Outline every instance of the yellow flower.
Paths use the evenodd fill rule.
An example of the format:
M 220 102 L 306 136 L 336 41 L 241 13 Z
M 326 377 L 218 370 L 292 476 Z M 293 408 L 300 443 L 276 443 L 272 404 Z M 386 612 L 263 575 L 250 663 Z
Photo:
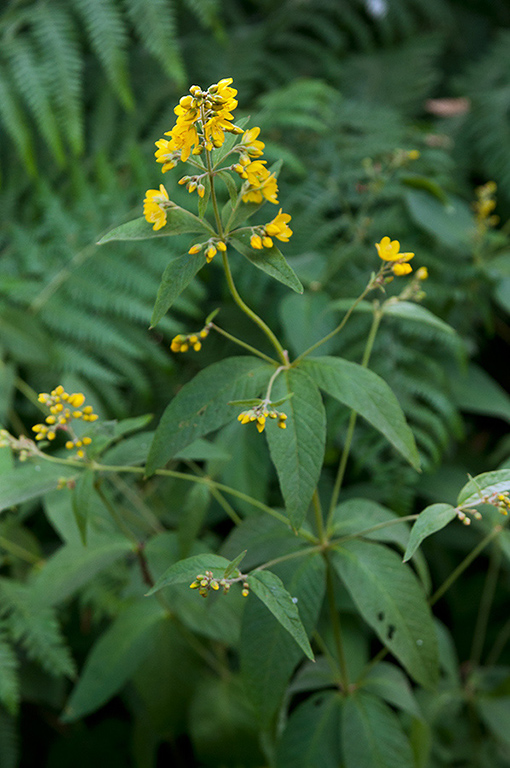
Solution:
M 406 275 L 412 272 L 412 267 L 407 263 L 402 263 L 398 262 L 393 265 L 392 270 L 395 275 L 400 276 Z
M 415 253 L 400 253 L 400 244 L 398 240 L 390 241 L 390 237 L 383 237 L 380 243 L 375 244 L 379 257 L 386 261 L 401 261 L 403 262 L 408 261 L 414 257 Z
M 288 226 L 288 222 L 292 219 L 289 214 L 282 213 L 282 209 L 280 209 L 279 213 L 272 221 L 265 225 L 265 231 L 268 237 L 276 237 L 279 241 L 288 242 L 293 233 L 291 229 Z
M 171 136 L 168 148 L 174 151 L 180 151 L 180 158 L 183 163 L 188 159 L 192 149 L 197 147 L 199 142 L 198 132 L 194 124 L 184 119 L 180 122 L 179 117 L 173 129 L 165 134 Z
M 261 238 L 259 235 L 253 234 L 250 239 L 250 243 L 251 247 L 258 250 L 263 249 L 263 243 Z
M 153 223 L 153 230 L 158 230 L 165 226 L 167 219 L 166 208 L 169 207 L 169 197 L 164 185 L 161 184 L 159 190 L 147 190 L 143 210 L 145 219 L 150 223 Z
M 242 178 L 247 180 L 251 187 L 259 187 L 262 183 L 265 180 L 271 175 L 265 166 L 267 161 L 263 160 L 255 160 L 247 163 L 242 161 L 240 165 L 236 166 L 236 170 Z
M 418 280 L 425 280 L 429 277 L 428 270 L 426 267 L 421 267 L 417 270 L 416 274 L 416 278 L 418 278 Z
M 263 151 L 265 144 L 257 138 L 260 133 L 260 127 L 254 127 L 244 132 L 240 145 L 250 157 L 259 157 L 263 155 Z
M 217 250 L 215 246 L 211 244 L 207 249 L 206 252 L 206 257 L 207 263 L 210 263 L 213 258 L 217 252 Z
M 156 161 L 159 163 L 163 163 L 162 172 L 164 173 L 176 166 L 177 162 L 175 158 L 176 150 L 172 147 L 172 142 L 165 139 L 161 139 L 154 143 L 158 148 L 155 153 Z

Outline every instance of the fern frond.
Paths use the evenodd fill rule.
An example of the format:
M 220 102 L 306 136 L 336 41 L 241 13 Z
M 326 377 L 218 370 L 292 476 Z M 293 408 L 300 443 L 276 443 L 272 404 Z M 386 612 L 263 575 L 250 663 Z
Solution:
M 23 111 L 13 91 L 10 80 L 7 76 L 5 69 L 0 66 L 0 119 L 5 129 L 17 147 L 20 156 L 28 173 L 32 176 L 36 176 L 36 170 L 32 136 L 28 127 L 26 121 Z
M 13 580 L 1 579 L 0 584 L 0 594 L 2 598 L 1 614 L 4 618 L 6 628 L 13 641 L 20 644 L 31 659 L 40 663 L 42 667 L 52 675 L 65 675 L 73 678 L 75 672 L 75 665 L 68 648 L 62 636 L 55 612 L 49 608 L 34 603 L 30 589 L 26 586 Z
M 127 60 L 126 50 L 128 41 L 126 27 L 120 11 L 114 0 L 72 0 L 72 3 L 83 22 L 90 38 L 91 45 L 102 64 L 113 89 L 119 97 L 123 105 L 128 109 L 133 109 L 134 103 L 128 79 Z
M 153 0 L 149 3 L 144 0 L 126 0 L 127 12 L 137 32 L 148 50 L 160 63 L 163 69 L 180 89 L 184 86 L 186 77 L 183 63 L 179 48 L 175 20 L 175 10 L 173 0 Z
M 59 129 L 51 101 L 51 93 L 43 73 L 41 59 L 36 55 L 35 47 L 28 35 L 19 36 L 5 43 L 5 52 L 13 78 L 28 107 L 33 114 L 36 122 L 54 157 L 60 166 L 65 165 L 65 154 Z
M 84 146 L 82 103 L 82 77 L 83 61 L 76 37 L 75 27 L 65 7 L 57 1 L 50 4 L 40 4 L 34 9 L 33 22 L 34 36 L 39 46 L 45 79 L 54 100 L 61 129 L 67 137 L 71 148 L 75 155 L 81 154 Z
M 6 628 L 3 622 L 0 625 L 0 702 L 11 715 L 15 715 L 18 709 L 20 696 L 18 675 L 17 674 L 17 661 L 16 654 L 7 636 Z
M 221 9 L 221 0 L 184 0 L 185 4 L 201 23 L 204 25 L 218 30 L 219 26 L 219 13 Z

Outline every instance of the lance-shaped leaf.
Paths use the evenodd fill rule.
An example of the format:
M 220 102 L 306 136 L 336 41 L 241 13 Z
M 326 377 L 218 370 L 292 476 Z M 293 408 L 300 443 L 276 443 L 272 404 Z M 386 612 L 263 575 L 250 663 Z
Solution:
M 372 371 L 352 362 L 340 358 L 327 356 L 305 361 L 300 366 L 323 390 L 342 403 L 355 411 L 381 432 L 413 467 L 419 469 L 419 457 L 413 435 L 407 423 L 397 399 L 385 381 Z
M 248 580 L 251 590 L 266 606 L 284 628 L 293 638 L 308 658 L 314 660 L 314 655 L 309 643 L 307 635 L 298 611 L 297 606 L 279 578 L 274 574 L 266 570 L 261 570 L 249 575 Z
M 204 554 L 190 557 L 173 564 L 159 577 L 154 585 L 146 595 L 150 595 L 169 585 L 193 582 L 199 574 L 209 570 L 213 572 L 216 578 L 221 579 L 225 570 L 229 565 L 229 560 L 218 555 L 212 554 Z
M 176 235 L 188 233 L 206 233 L 210 235 L 215 233 L 208 223 L 203 221 L 193 214 L 179 207 L 167 209 L 167 223 L 162 229 L 155 231 L 152 226 L 143 216 L 125 223 L 107 232 L 96 244 L 100 245 L 113 241 L 139 240 Z
M 445 503 L 438 503 L 430 506 L 422 511 L 413 526 L 404 556 L 404 562 L 407 562 L 413 555 L 424 539 L 443 528 L 452 520 L 456 517 L 456 511 L 454 507 Z
M 397 716 L 383 701 L 370 693 L 359 691 L 346 698 L 342 714 L 342 743 L 346 768 L 407 768 L 414 768 L 415 764 L 411 747 Z
M 154 437 L 147 461 L 147 475 L 151 474 L 193 441 L 235 419 L 237 415 L 235 409 L 228 405 L 229 401 L 253 397 L 258 394 L 271 375 L 273 367 L 252 357 L 234 357 L 220 361 L 203 370 L 181 389 L 166 408 Z
M 459 494 L 457 501 L 457 505 L 473 505 L 479 503 L 483 503 L 483 498 L 508 491 L 510 491 L 510 469 L 503 469 L 484 473 L 473 478 L 463 487 Z
M 158 323 L 181 293 L 189 284 L 198 272 L 205 265 L 206 260 L 203 254 L 200 253 L 196 254 L 187 254 L 171 261 L 165 269 L 157 294 L 155 303 L 151 319 L 151 327 L 153 327 Z
M 294 528 L 298 529 L 304 520 L 321 472 L 325 447 L 326 427 L 325 411 L 320 393 L 315 383 L 300 370 L 292 369 L 280 373 L 272 390 L 276 399 L 292 393 L 293 397 L 286 402 L 282 410 L 287 414 L 286 429 L 279 429 L 276 424 L 269 421 L 266 432 L 272 460 L 276 468 L 288 515 Z
M 25 465 L 17 469 L 6 472 L 0 476 L 0 511 L 7 509 L 12 506 L 43 495 L 48 492 L 57 488 L 60 479 L 68 480 L 79 475 L 81 471 L 74 468 L 51 464 L 41 459 Z
M 249 243 L 250 239 L 250 233 L 246 232 L 230 235 L 229 239 L 233 246 L 255 266 L 298 293 L 303 293 L 303 287 L 299 279 L 294 271 L 290 266 L 281 252 L 276 246 L 269 248 L 264 248 L 260 250 L 252 248 Z
M 314 695 L 298 706 L 292 713 L 286 726 L 279 744 L 276 759 L 276 768 L 324 768 L 337 768 L 342 763 L 340 744 L 340 723 L 341 711 L 344 700 L 336 691 L 326 691 Z
M 90 469 L 85 469 L 77 479 L 72 496 L 72 504 L 73 512 L 79 530 L 83 545 L 87 545 L 87 528 L 92 499 L 94 494 L 94 482 L 95 478 L 94 471 Z
M 260 600 L 248 600 L 242 618 L 240 645 L 240 664 L 247 695 L 261 724 L 268 725 L 280 707 L 293 671 L 303 657 L 303 653 L 291 636 Z M 309 638 L 315 628 L 322 605 L 326 583 L 324 558 L 318 553 L 312 553 L 275 566 L 287 589 L 294 599 L 307 634 Z
M 399 660 L 416 681 L 426 687 L 435 686 L 438 674 L 438 659 L 437 638 L 432 616 L 423 591 L 410 567 L 403 564 L 399 556 L 386 546 L 366 541 L 354 540 L 337 546 L 331 555 L 333 565 L 366 622 L 373 628 L 383 643 Z
M 99 639 L 88 656 L 81 676 L 71 695 L 61 719 L 65 722 L 72 722 L 94 711 L 101 706 L 119 691 L 135 672 L 139 665 L 151 650 L 150 639 L 157 625 L 168 618 L 166 612 L 157 601 L 139 600 L 126 608 Z

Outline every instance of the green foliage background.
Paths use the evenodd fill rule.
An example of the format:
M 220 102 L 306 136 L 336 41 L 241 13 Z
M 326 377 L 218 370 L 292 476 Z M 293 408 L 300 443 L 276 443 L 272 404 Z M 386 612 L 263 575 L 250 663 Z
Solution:
M 38 418 L 22 387 L 46 392 L 61 381 L 67 388 L 86 392 L 103 418 L 120 419 L 152 412 L 157 418 L 183 382 L 236 348 L 211 335 L 199 356 L 171 356 L 168 344 L 175 333 L 201 327 L 205 315 L 221 306 L 221 324 L 235 323 L 246 340 L 261 341 L 228 299 L 215 264 L 190 285 L 155 331 L 148 330 L 155 295 L 168 258 L 184 252 L 186 238 L 94 245 L 106 229 L 139 214 L 144 191 L 162 181 L 153 157 L 154 141 L 173 125 L 173 107 L 192 82 L 203 86 L 230 75 L 239 91 L 240 111 L 262 128 L 269 162 L 284 158 L 279 198 L 293 218 L 294 237 L 285 252 L 307 290 L 300 298 L 243 264 L 236 267 L 236 281 L 296 355 L 337 323 L 343 300 L 359 294 L 375 261 L 374 243 L 388 233 L 430 270 L 425 305 L 456 330 L 387 317 L 378 336 L 371 364 L 396 393 L 416 436 L 424 471 L 420 476 L 404 464 L 368 426 L 357 428 L 344 501 L 362 495 L 405 515 L 433 502 L 453 502 L 467 475 L 506 465 L 510 450 L 504 427 L 510 416 L 505 359 L 510 331 L 510 253 L 507 222 L 510 199 L 510 12 L 505 2 L 422 0 L 285 0 L 9 0 L 0 13 L 0 423 L 19 434 Z M 158 764 L 243 767 L 268 761 L 269 725 L 255 726 L 236 671 L 228 681 L 204 672 L 200 657 L 154 615 L 126 614 L 126 598 L 136 593 L 134 569 L 106 521 L 105 503 L 152 510 L 164 532 L 166 545 L 189 555 L 197 532 L 214 547 L 228 530 L 223 509 L 199 488 L 168 481 L 141 486 L 108 486 L 95 512 L 110 543 L 95 542 L 95 563 L 84 562 L 84 576 L 70 592 L 45 592 L 45 601 L 33 604 L 32 569 L 2 546 L 3 538 L 25 548 L 37 562 L 77 535 L 66 518 L 64 494 L 47 496 L 44 512 L 33 500 L 4 515 L 0 524 L 0 700 L 0 766 L 46 765 L 131 764 L 143 768 Z M 471 754 L 467 721 L 452 711 L 427 761 L 415 766 L 509 765 L 508 720 L 508 651 L 493 666 L 480 669 L 478 687 L 490 692 L 480 706 L 478 752 Z M 132 658 L 132 676 L 122 674 L 110 694 L 124 693 L 92 717 L 65 727 L 58 720 L 74 674 L 103 630 L 110 626 L 112 654 L 130 625 L 146 621 L 150 656 Z M 255 435 L 241 433 L 237 462 L 220 455 L 233 439 L 235 424 L 220 431 L 212 457 L 195 456 L 208 473 L 261 499 L 276 499 L 276 479 Z M 483 573 L 472 571 L 443 603 L 443 666 L 450 677 L 460 676 L 458 663 L 468 659 Z M 476 541 L 471 529 L 446 529 L 425 548 L 433 582 L 439 583 Z M 501 227 L 490 233 L 482 253 L 473 259 L 471 203 L 476 185 L 495 179 Z M 183 607 L 178 619 L 214 648 L 227 649 L 240 633 L 234 610 L 226 606 L 216 625 L 204 610 Z M 370 319 L 360 310 L 342 336 L 320 351 L 359 362 Z M 337 463 L 348 420 L 345 408 L 328 403 L 327 465 Z M 390 175 L 377 171 L 396 149 L 420 149 L 420 159 Z M 505 625 L 504 592 L 498 589 L 486 647 L 493 646 Z M 296 733 L 306 733 L 303 691 L 295 682 L 290 721 Z M 354 732 L 361 727 L 363 706 L 374 719 L 394 717 L 368 697 L 350 715 Z M 467 109 L 440 117 L 427 99 L 467 97 Z M 271 757 L 277 768 L 302 765 L 286 746 Z M 349 639 L 355 667 L 358 646 L 369 643 L 352 618 Z M 313 581 L 285 569 L 297 592 L 317 589 Z M 425 756 L 432 740 L 429 725 L 415 738 Z M 324 730 L 336 711 L 325 690 Z M 419 705 L 430 714 L 436 705 L 433 694 L 424 693 Z M 189 200 L 186 191 L 174 185 L 171 196 L 177 203 Z M 151 565 L 159 574 L 162 554 L 154 544 Z M 151 523 L 131 523 L 143 538 Z M 500 568 L 508 583 L 508 552 Z M 323 767 L 317 752 L 307 768 Z

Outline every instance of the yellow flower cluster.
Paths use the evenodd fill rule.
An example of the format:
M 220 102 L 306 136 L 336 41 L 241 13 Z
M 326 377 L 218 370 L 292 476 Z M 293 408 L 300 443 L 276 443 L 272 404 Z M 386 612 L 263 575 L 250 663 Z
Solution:
M 270 173 L 266 166 L 266 161 L 257 159 L 253 161 L 246 155 L 240 157 L 239 163 L 233 166 L 233 168 L 245 182 L 243 189 L 242 200 L 246 203 L 252 202 L 257 204 L 262 203 L 264 198 L 274 204 L 278 204 L 277 193 L 278 195 L 278 187 L 276 177 L 274 173 Z
M 171 343 L 171 350 L 174 352 L 180 352 L 185 353 L 192 347 L 196 352 L 200 351 L 202 345 L 201 341 L 207 337 L 209 333 L 209 329 L 206 327 L 197 333 L 188 335 L 180 334 L 174 337 Z
M 170 136 L 169 140 L 161 139 L 156 142 L 157 150 L 155 154 L 157 162 L 162 163 L 162 173 L 174 168 L 179 159 L 183 162 L 187 161 L 191 153 L 200 155 L 204 148 L 208 150 L 222 146 L 225 139 L 225 132 L 241 134 L 242 130 L 232 122 L 233 118 L 232 112 L 237 108 L 236 91 L 232 86 L 233 78 L 225 78 L 203 91 L 197 86 L 192 86 L 189 90 L 190 95 L 182 97 L 174 110 L 177 117 L 175 126 L 164 136 Z
M 494 181 L 490 181 L 475 190 L 478 199 L 473 203 L 478 227 L 483 230 L 496 225 L 499 221 L 499 216 L 491 214 L 496 206 L 495 194 L 497 190 L 497 186 Z
M 287 223 L 292 219 L 289 214 L 282 213 L 281 208 L 278 215 L 270 222 L 263 227 L 256 227 L 252 229 L 253 234 L 250 239 L 250 244 L 254 249 L 271 248 L 273 245 L 272 237 L 276 237 L 279 241 L 288 242 L 293 233 Z
M 241 580 L 243 581 L 242 597 L 247 597 L 249 594 L 249 584 L 245 579 L 247 578 L 242 575 L 240 577 L 228 578 L 223 578 L 218 581 L 214 576 L 212 571 L 205 571 L 205 574 L 198 574 L 190 585 L 190 589 L 198 589 L 201 596 L 207 599 L 210 590 L 218 591 L 222 586 L 224 595 L 228 593 L 232 584 Z
M 263 403 L 248 410 L 240 413 L 237 418 L 244 425 L 255 421 L 258 432 L 261 433 L 264 431 L 267 418 L 278 419 L 278 426 L 282 429 L 286 429 L 286 425 L 287 415 L 278 411 L 270 406 Z
M 165 226 L 167 221 L 167 217 L 166 210 L 174 205 L 170 200 L 166 189 L 162 183 L 158 190 L 147 190 L 143 210 L 145 219 L 150 223 L 153 223 L 153 230 L 158 230 Z
M 399 276 L 406 275 L 412 272 L 412 268 L 408 262 L 413 258 L 415 254 L 410 252 L 400 253 L 400 242 L 396 240 L 391 241 L 389 237 L 385 236 L 380 242 L 375 244 L 379 256 L 382 260 L 393 263 L 391 269 L 395 275 Z
M 61 384 L 49 393 L 39 393 L 38 401 L 49 407 L 50 415 L 46 416 L 45 423 L 35 424 L 32 429 L 36 434 L 35 439 L 39 441 L 45 439 L 51 441 L 55 439 L 58 429 L 67 432 L 71 438 L 64 445 L 69 451 L 78 448 L 77 454 L 80 458 L 84 457 L 83 447 L 88 445 L 92 442 L 90 437 L 77 438 L 69 424 L 73 420 L 81 420 L 89 423 L 97 420 L 98 416 L 94 414 L 92 406 L 83 406 L 86 397 L 81 393 L 68 394 Z
M 190 247 L 188 253 L 192 255 L 199 253 L 204 247 L 206 248 L 205 253 L 207 263 L 210 263 L 216 254 L 218 250 L 224 252 L 227 250 L 226 242 L 212 238 L 204 243 L 199 243 Z

